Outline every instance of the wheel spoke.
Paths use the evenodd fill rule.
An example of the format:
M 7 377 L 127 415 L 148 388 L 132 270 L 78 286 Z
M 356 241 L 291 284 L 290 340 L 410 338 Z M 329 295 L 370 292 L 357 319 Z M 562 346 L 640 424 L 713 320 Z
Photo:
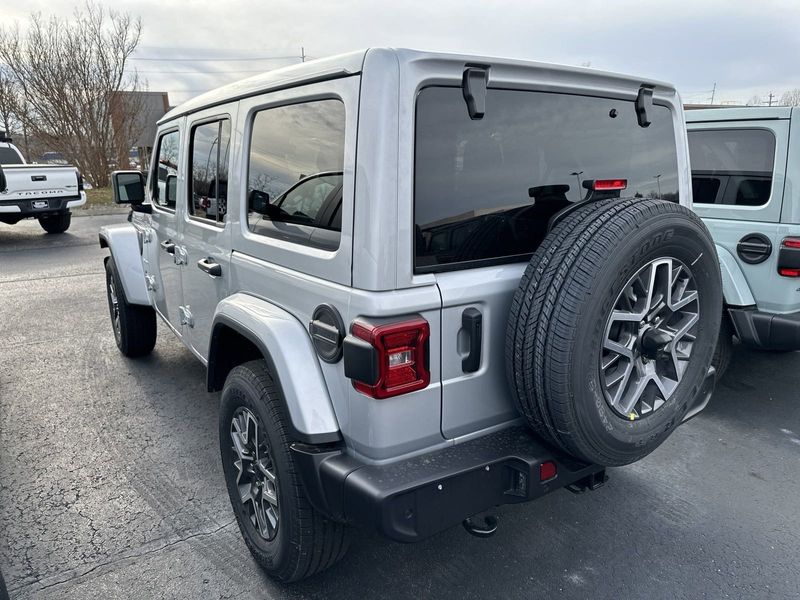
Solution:
M 604 345 L 605 348 L 620 355 L 633 360 L 633 350 L 629 347 L 612 340 L 606 338 Z
M 607 401 L 622 418 L 637 419 L 655 412 L 670 399 L 688 366 L 696 338 L 699 315 L 699 295 L 690 269 L 678 260 L 670 257 L 656 259 L 641 267 L 622 289 L 607 319 L 600 361 L 600 373 Z
M 242 407 L 236 411 L 231 421 L 230 433 L 232 442 L 231 449 L 233 456 L 233 464 L 239 500 L 249 520 L 260 536 L 267 540 L 272 540 L 277 533 L 279 522 L 277 475 L 275 465 L 270 454 L 270 448 L 266 438 L 261 432 L 263 428 L 257 416 L 249 410 Z

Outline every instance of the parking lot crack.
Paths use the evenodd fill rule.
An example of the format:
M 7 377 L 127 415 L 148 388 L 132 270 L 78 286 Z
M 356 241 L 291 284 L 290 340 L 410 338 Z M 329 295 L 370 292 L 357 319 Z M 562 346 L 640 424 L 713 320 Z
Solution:
M 190 542 L 195 539 L 212 536 L 229 527 L 235 523 L 235 518 L 209 531 L 203 531 L 179 537 L 161 545 L 155 548 L 149 548 L 142 551 L 127 553 L 109 560 L 94 565 L 87 569 L 80 572 L 76 569 L 68 572 L 68 576 L 42 585 L 40 581 L 35 591 L 40 592 L 79 580 L 99 571 L 114 566 L 118 564 L 140 559 L 163 551 L 180 544 Z M 28 590 L 24 588 L 32 588 L 37 585 L 36 583 L 9 590 L 15 594 Z

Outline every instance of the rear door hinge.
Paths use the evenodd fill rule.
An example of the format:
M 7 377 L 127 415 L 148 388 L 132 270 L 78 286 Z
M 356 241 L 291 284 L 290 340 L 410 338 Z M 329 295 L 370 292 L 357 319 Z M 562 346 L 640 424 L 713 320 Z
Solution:
M 150 291 L 156 291 L 158 288 L 155 276 L 151 275 L 145 275 L 146 285 L 147 289 Z

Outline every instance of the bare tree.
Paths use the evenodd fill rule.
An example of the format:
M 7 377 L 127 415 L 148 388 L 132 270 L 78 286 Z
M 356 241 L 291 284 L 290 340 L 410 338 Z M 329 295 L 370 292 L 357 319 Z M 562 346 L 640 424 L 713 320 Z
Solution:
M 10 134 L 15 132 L 14 122 L 14 107 L 17 103 L 16 98 L 16 89 L 13 80 L 4 70 L 0 69 L 0 126 L 6 132 Z
M 786 92 L 781 96 L 780 104 L 786 106 L 800 106 L 800 88 L 796 88 Z
M 759 106 L 762 104 L 762 100 L 760 96 L 758 95 L 754 95 L 747 101 L 746 106 Z
M 127 92 L 139 90 L 141 85 L 137 75 L 126 73 L 127 61 L 138 45 L 141 32 L 141 20 L 88 2 L 83 9 L 77 9 L 71 19 L 51 18 L 45 21 L 39 13 L 32 14 L 27 30 L 23 33 L 18 26 L 0 28 L 0 57 L 18 92 L 14 108 L 15 115 L 28 132 L 73 162 L 91 182 L 100 187 L 108 185 L 110 160 L 119 160 L 122 148 L 131 146 L 136 133 L 135 124 L 138 119 L 138 108 Z

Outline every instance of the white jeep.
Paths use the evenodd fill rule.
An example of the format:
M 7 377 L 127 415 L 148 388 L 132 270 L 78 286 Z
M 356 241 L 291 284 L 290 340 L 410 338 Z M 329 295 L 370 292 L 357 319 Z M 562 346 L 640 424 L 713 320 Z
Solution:
M 114 173 L 115 199 L 132 204 L 130 223 L 102 228 L 99 243 L 111 250 L 106 262 L 109 306 L 118 347 L 131 358 L 149 353 L 156 341 L 156 314 L 207 367 L 207 389 L 221 391 L 219 439 L 228 492 L 242 533 L 258 563 L 280 581 L 299 580 L 333 564 L 345 553 L 350 524 L 375 528 L 397 541 L 416 541 L 462 522 L 473 535 L 491 535 L 497 519 L 474 517 L 496 505 L 528 501 L 565 486 L 575 491 L 597 488 L 605 479 L 604 468 L 641 460 L 708 402 L 715 380 L 710 366 L 723 302 L 717 256 L 707 229 L 693 212 L 685 126 L 680 99 L 672 86 L 647 79 L 520 61 L 385 49 L 372 49 L 273 71 L 201 96 L 173 110 L 160 120 L 149 178 L 132 171 Z

